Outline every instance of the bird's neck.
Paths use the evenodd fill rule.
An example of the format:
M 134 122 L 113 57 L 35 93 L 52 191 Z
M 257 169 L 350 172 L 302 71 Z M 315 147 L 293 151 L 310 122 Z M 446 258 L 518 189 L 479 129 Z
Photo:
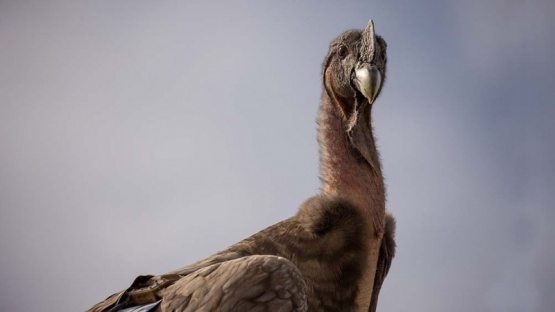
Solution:
M 369 119 L 367 125 L 369 133 L 369 142 L 365 142 L 369 147 L 370 152 L 369 159 L 364 158 L 351 143 L 346 130 L 346 122 L 342 114 L 328 96 L 324 94 L 318 120 L 319 128 L 318 138 L 320 145 L 320 168 L 323 192 L 344 197 L 357 206 L 367 217 L 377 234 L 383 232 L 383 221 L 385 217 L 385 191 L 379 155 L 376 149 L 369 115 Z
M 362 155 L 352 143 L 346 131 L 346 123 L 338 108 L 325 93 L 324 94 L 319 117 L 319 131 L 321 178 L 323 184 L 322 191 L 328 194 L 345 198 L 360 210 L 366 230 L 362 234 L 361 240 L 367 243 L 360 251 L 363 258 L 360 277 L 357 281 L 356 311 L 368 311 L 371 300 L 379 253 L 379 247 L 383 236 L 385 217 L 385 191 L 379 158 L 372 133 L 371 118 L 369 111 L 364 125 L 368 127 L 369 135 L 365 135 L 369 142 L 362 142 L 366 151 L 366 157 Z

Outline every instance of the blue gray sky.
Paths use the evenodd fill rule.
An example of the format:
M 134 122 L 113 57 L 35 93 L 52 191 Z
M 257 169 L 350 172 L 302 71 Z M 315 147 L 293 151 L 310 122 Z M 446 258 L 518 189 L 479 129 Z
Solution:
M 370 17 L 388 44 L 388 81 L 374 109 L 374 122 L 388 187 L 388 206 L 398 220 L 398 252 L 380 298 L 381 311 L 551 311 L 555 305 L 555 226 L 555 100 L 555 1 L 377 1 L 355 2 L 307 1 L 197 1 L 18 1 L 0 1 L 0 311 L 81 311 L 129 284 L 136 275 L 169 271 L 209 255 L 295 213 L 300 203 L 319 191 L 315 120 L 321 91 L 321 65 L 330 41 L 346 29 L 364 27 Z

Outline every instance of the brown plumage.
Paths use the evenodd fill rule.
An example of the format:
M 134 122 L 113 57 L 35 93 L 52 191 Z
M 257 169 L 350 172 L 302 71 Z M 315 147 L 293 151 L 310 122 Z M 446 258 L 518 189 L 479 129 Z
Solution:
M 140 276 L 131 287 L 92 307 L 89 311 L 116 311 L 136 304 L 132 291 L 164 284 L 152 292 L 152 300 L 162 299 L 156 311 L 375 311 L 380 289 L 390 267 L 395 251 L 394 233 L 395 223 L 393 218 L 385 209 L 385 191 L 380 162 L 372 132 L 371 115 L 373 104 L 380 92 L 386 73 L 386 43 L 380 36 L 375 35 L 372 20 L 366 29 L 346 31 L 333 41 L 323 65 L 323 92 L 318 122 L 319 134 L 322 192 L 302 204 L 297 214 L 203 260 L 161 276 Z

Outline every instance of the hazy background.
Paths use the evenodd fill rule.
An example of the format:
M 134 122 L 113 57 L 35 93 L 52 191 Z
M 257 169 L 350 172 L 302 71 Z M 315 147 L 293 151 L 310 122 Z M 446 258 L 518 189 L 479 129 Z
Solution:
M 376 29 L 388 42 L 389 67 L 387 84 L 373 112 L 388 189 L 388 206 L 398 219 L 398 252 L 380 298 L 380 311 L 552 311 L 555 306 L 555 61 L 555 1 L 376 1 L 360 2 L 284 1 L 234 1 L 186 3 L 182 1 L 0 1 L 0 311 L 82 311 L 116 291 L 128 286 L 137 274 L 166 272 L 204 257 L 295 213 L 300 203 L 319 190 L 315 121 L 321 90 L 321 65 L 330 41 L 345 29 L 365 27 L 369 18 L 374 18 Z

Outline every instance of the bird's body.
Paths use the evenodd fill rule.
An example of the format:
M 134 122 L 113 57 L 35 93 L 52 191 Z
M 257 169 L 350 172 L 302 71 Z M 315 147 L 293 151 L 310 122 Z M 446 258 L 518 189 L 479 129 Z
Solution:
M 394 219 L 385 211 L 385 192 L 379 157 L 375 146 L 371 123 L 371 107 L 381 88 L 386 66 L 385 41 L 374 33 L 372 21 L 366 29 L 346 32 L 333 41 L 323 66 L 323 80 L 324 88 L 318 122 L 319 132 L 322 192 L 304 202 L 296 215 L 267 228 L 240 242 L 210 257 L 162 276 L 138 278 L 128 290 L 121 292 L 94 306 L 90 311 L 116 311 L 134 304 L 133 291 L 154 286 L 160 278 L 172 278 L 170 285 L 155 289 L 153 299 L 161 299 L 157 311 L 375 311 L 379 292 L 395 252 L 394 233 Z

